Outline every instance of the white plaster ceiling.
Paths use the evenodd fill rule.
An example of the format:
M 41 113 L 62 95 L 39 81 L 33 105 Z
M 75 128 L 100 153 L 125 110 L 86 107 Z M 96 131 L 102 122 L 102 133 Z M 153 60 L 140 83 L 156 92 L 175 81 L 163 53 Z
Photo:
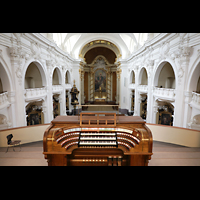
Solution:
M 53 33 L 53 39 L 57 44 L 60 48 L 68 53 L 73 57 L 78 60 L 81 49 L 88 43 L 95 40 L 106 40 L 111 42 L 115 44 L 119 49 L 123 59 L 127 58 L 133 51 L 137 49 L 141 46 L 143 45 L 147 38 L 147 33 Z

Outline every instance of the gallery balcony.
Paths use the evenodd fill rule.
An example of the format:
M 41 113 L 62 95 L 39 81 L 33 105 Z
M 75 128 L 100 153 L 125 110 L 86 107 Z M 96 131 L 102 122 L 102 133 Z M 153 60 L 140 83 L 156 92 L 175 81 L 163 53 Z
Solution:
M 192 92 L 192 98 L 191 105 L 196 107 L 199 108 L 200 108 L 200 93 Z
M 66 89 L 70 90 L 72 87 L 70 83 L 66 83 L 68 84 L 65 84 L 65 89 Z
M 55 94 L 60 94 L 61 93 L 63 89 L 62 85 L 52 85 L 52 93 Z
M 37 88 L 25 89 L 24 96 L 26 101 L 33 100 L 37 100 L 43 98 L 47 95 L 47 88 L 45 87 L 41 87 L 43 88 Z
M 138 87 L 138 91 L 141 93 L 148 93 L 148 85 L 139 85 Z
M 175 94 L 176 96 L 175 89 L 163 88 L 154 87 L 153 91 L 153 95 L 159 98 L 163 99 L 170 100 L 174 101 L 175 99 Z
M 135 83 L 131 83 L 129 86 L 129 89 L 133 89 L 131 90 L 135 89 Z
M 9 105 L 10 104 L 8 100 L 8 92 L 3 92 L 5 93 L 1 93 L 0 96 L 0 109 L 1 109 Z

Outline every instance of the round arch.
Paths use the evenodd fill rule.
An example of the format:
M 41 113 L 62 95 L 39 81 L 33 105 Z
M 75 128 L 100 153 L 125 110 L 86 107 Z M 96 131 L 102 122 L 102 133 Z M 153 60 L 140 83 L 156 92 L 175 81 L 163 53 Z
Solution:
M 145 67 L 141 67 L 141 70 L 140 68 L 138 79 L 139 77 L 138 81 L 139 85 L 148 85 L 148 72 L 146 68 Z
M 71 82 L 71 76 L 69 70 L 67 70 L 65 74 L 65 84 L 70 84 Z
M 188 83 L 186 87 L 187 87 L 186 90 L 191 92 L 196 91 L 197 84 L 200 74 L 200 56 L 194 63 L 191 68 L 190 73 L 189 71 Z
M 96 47 L 104 47 L 109 49 L 115 53 L 116 57 L 120 57 L 122 50 L 119 45 L 117 45 L 114 41 L 110 39 L 108 41 L 108 38 L 102 38 L 104 37 L 100 38 L 99 37 L 95 39 L 94 38 L 89 40 L 88 40 L 81 45 L 79 51 L 79 55 L 82 57 L 84 57 L 87 52 L 92 49 Z M 104 42 L 101 42 L 102 41 Z
M 47 86 L 47 79 L 46 74 L 47 74 L 46 70 L 40 61 L 36 60 L 32 59 L 34 60 L 31 60 L 27 63 L 26 64 L 23 71 L 22 84 L 23 85 L 25 86 L 25 78 L 28 67 L 33 63 L 35 64 L 39 71 L 41 76 L 42 82 L 42 86 Z
M 175 87 L 176 88 L 178 84 L 178 80 L 177 76 L 178 78 L 176 70 L 177 69 L 173 66 L 175 65 L 170 62 L 171 61 L 164 60 L 162 61 L 160 61 L 154 71 L 153 76 L 153 84 L 154 86 L 158 86 L 160 75 L 163 68 L 166 64 L 168 64 L 171 66 L 172 70 L 172 71 L 169 72 L 169 74 L 173 74 L 172 73 L 173 70 L 175 81 L 174 79 Z
M 61 85 L 62 83 L 62 74 L 60 68 L 56 66 L 56 68 L 55 66 L 52 72 L 52 85 Z
M 0 76 L 4 92 L 5 91 L 11 91 L 13 90 L 12 79 L 9 72 L 7 67 L 6 66 L 6 65 L 0 57 Z
M 133 69 L 130 74 L 130 84 L 135 84 L 135 73 Z

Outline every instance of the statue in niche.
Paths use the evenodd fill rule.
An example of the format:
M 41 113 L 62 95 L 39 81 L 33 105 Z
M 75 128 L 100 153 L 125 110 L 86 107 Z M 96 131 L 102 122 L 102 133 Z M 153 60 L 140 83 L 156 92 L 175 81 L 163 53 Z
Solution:
M 100 58 L 97 59 L 95 65 L 97 68 L 105 68 L 105 63 L 104 59 L 100 57 Z

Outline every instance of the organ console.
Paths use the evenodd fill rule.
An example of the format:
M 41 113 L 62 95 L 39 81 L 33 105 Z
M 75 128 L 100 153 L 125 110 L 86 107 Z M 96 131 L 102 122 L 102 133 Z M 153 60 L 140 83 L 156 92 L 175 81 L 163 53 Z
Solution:
M 52 121 L 50 126 L 45 131 L 43 139 L 43 153 L 47 161 L 49 166 L 148 166 L 148 162 L 151 158 L 153 141 L 151 132 L 145 124 L 145 122 L 141 117 L 135 116 L 116 116 L 116 113 L 81 113 L 80 116 L 58 116 Z

